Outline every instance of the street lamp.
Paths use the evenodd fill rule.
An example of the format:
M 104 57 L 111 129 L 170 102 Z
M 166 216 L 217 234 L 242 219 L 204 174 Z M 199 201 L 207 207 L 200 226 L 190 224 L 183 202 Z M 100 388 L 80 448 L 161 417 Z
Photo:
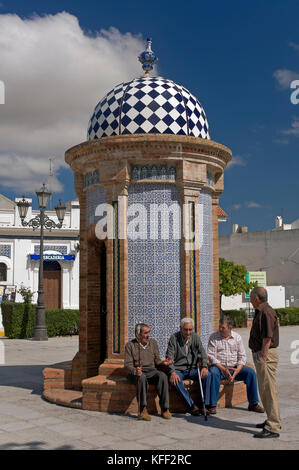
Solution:
M 43 279 L 43 258 L 44 236 L 44 228 L 50 230 L 53 228 L 61 228 L 63 221 L 66 209 L 65 205 L 61 204 L 61 199 L 55 209 L 59 223 L 57 224 L 46 215 L 45 212 L 51 194 L 46 187 L 44 183 L 42 188 L 36 192 L 40 211 L 40 214 L 26 222 L 25 220 L 30 203 L 26 201 L 24 197 L 17 204 L 22 226 L 32 227 L 34 230 L 40 227 L 40 256 L 39 271 L 38 294 L 36 313 L 36 324 L 34 332 L 33 340 L 43 341 L 44 340 L 48 340 L 45 315 L 45 313 Z

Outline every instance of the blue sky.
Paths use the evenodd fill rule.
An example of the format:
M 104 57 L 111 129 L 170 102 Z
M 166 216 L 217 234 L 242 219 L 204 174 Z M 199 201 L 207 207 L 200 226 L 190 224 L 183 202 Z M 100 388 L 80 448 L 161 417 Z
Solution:
M 49 114 L 47 99 L 43 110 L 30 107 L 35 100 L 36 86 L 31 90 L 29 86 L 26 100 L 20 98 L 20 108 L 9 109 L 9 98 L 17 94 L 18 83 L 13 56 L 17 59 L 18 45 L 12 46 L 11 55 L 4 34 L 11 35 L 10 41 L 17 37 L 20 44 L 32 40 L 29 29 L 20 23 L 29 18 L 37 23 L 39 18 L 65 11 L 69 14 L 63 21 L 76 17 L 85 37 L 93 38 L 112 27 L 118 30 L 120 39 L 127 47 L 134 61 L 139 45 L 149 36 L 153 38 L 153 49 L 159 57 L 158 74 L 185 86 L 199 99 L 207 114 L 212 139 L 229 147 L 233 151 L 234 163 L 225 173 L 225 187 L 220 203 L 224 210 L 232 215 L 232 222 L 248 226 L 250 231 L 273 229 L 276 215 L 280 215 L 282 208 L 286 223 L 299 218 L 299 211 L 297 207 L 299 179 L 298 150 L 299 138 L 299 106 L 291 103 L 290 81 L 299 78 L 299 3 L 295 0 L 253 0 L 247 3 L 236 0 L 206 2 L 199 0 L 186 2 L 172 1 L 73 1 L 0 1 L 0 21 L 7 25 L 7 13 L 20 16 L 20 22 L 13 20 L 0 33 L 0 80 L 4 81 L 7 90 L 6 105 L 0 105 L 0 121 L 6 130 L 5 153 L 0 143 L 0 160 L 7 165 L 12 157 L 15 165 L 29 157 L 34 149 L 36 134 L 32 129 L 26 134 L 23 126 L 29 126 L 32 111 L 40 120 L 40 113 Z M 110 35 L 105 43 L 111 52 L 111 70 L 95 67 L 96 83 L 86 99 L 86 107 L 80 104 L 88 87 L 84 85 L 80 92 L 78 107 L 74 111 L 77 127 L 82 126 L 82 138 L 69 136 L 70 147 L 84 140 L 89 115 L 103 94 L 119 82 L 138 75 L 139 63 L 130 67 L 116 54 L 118 33 L 110 31 Z M 26 171 L 32 171 L 33 180 L 28 177 L 28 185 L 35 180 L 37 188 L 43 171 L 47 173 L 48 161 L 42 139 L 46 127 L 56 120 L 52 109 L 53 116 L 38 136 L 36 159 L 26 166 Z M 55 167 L 56 182 L 54 200 L 60 197 L 65 201 L 74 197 L 72 172 L 62 163 Z M 24 188 L 17 178 L 10 180 L 10 174 L 0 174 L 0 192 L 11 198 L 20 195 L 20 189 L 30 195 L 30 186 Z M 47 74 L 35 62 L 33 67 L 29 61 L 22 63 L 21 77 L 36 73 L 40 81 L 46 80 Z M 24 120 L 18 129 L 26 149 L 22 154 L 20 142 L 14 149 L 14 113 L 24 114 Z M 72 125 L 71 105 L 67 105 L 70 111 L 63 119 L 63 125 L 57 128 L 68 134 L 67 127 Z M 60 70 L 61 82 L 56 76 L 53 87 L 68 86 L 65 82 L 66 74 L 62 65 Z M 34 162 L 38 162 L 38 148 L 44 160 L 39 172 L 35 172 Z M 230 222 L 220 225 L 220 234 L 230 234 Z M 46 50 L 51 57 L 56 55 L 55 45 L 52 40 Z M 56 147 L 53 154 L 61 153 L 56 160 L 62 162 L 63 152 Z M 49 33 L 42 22 L 38 34 Z M 21 36 L 15 36 L 14 27 L 23 28 Z M 3 64 L 15 74 L 12 79 Z M 80 105 L 82 109 L 82 125 L 79 117 Z M 56 138 L 47 136 L 49 144 Z M 51 146 L 49 145 L 48 157 L 52 155 Z M 6 55 L 2 61 L 3 47 Z M 43 52 L 41 60 L 46 60 Z M 88 73 L 92 75 L 92 67 Z

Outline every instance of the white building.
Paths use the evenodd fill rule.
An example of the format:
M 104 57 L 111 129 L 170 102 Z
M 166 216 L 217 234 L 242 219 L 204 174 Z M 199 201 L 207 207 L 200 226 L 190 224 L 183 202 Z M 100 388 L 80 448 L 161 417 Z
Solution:
M 293 307 L 299 307 L 299 218 L 289 224 L 285 224 L 281 216 L 277 216 L 275 222 L 275 228 L 271 230 L 251 232 L 249 232 L 247 227 L 241 227 L 234 223 L 232 235 L 219 237 L 219 256 L 235 263 L 245 265 L 248 271 L 259 271 L 266 272 L 267 280 L 267 285 L 279 288 L 284 288 L 285 296 L 285 305 L 280 306 Z M 283 303 L 281 296 L 279 302 Z M 237 300 L 238 305 L 241 303 Z
M 37 302 L 40 239 L 39 241 L 39 229 L 33 231 L 32 227 L 22 227 L 16 203 L 22 198 L 15 198 L 14 202 L 0 194 L 0 302 L 7 299 L 19 302 L 23 299 L 17 291 L 22 284 L 34 292 L 33 303 Z M 45 302 L 46 308 L 62 308 L 79 309 L 79 245 L 78 241 L 80 214 L 78 200 L 73 200 L 66 204 L 67 208 L 62 228 L 44 232 L 44 280 Z M 39 210 L 33 210 L 30 205 L 25 221 L 27 221 L 39 214 Z M 55 210 L 45 213 L 58 224 Z M 0 330 L 2 327 L 1 316 L 0 318 Z M 27 198 L 30 203 L 33 201 Z

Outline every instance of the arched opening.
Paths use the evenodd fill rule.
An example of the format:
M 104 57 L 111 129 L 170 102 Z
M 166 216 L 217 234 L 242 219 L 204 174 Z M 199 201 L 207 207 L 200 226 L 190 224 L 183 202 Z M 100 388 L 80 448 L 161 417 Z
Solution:
M 56 261 L 44 261 L 43 263 L 44 277 L 43 275 L 44 289 L 44 294 L 45 308 L 50 309 L 56 309 L 61 308 L 61 268 L 60 264 Z
M 0 282 L 6 282 L 7 280 L 7 265 L 4 263 L 0 263 Z

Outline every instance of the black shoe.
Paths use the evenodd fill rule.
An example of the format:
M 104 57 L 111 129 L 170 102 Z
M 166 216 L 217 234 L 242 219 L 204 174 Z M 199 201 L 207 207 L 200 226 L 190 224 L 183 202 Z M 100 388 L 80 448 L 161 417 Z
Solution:
M 265 425 L 267 424 L 267 420 L 262 423 L 256 425 L 256 428 L 264 429 Z M 280 428 L 281 430 L 281 425 Z
M 254 437 L 257 438 L 279 438 L 280 434 L 272 432 L 269 431 L 264 428 L 260 433 L 254 434 L 253 438 Z
M 267 422 L 268 421 L 263 421 L 265 422 L 256 425 L 256 428 L 263 429 L 265 426 Z

